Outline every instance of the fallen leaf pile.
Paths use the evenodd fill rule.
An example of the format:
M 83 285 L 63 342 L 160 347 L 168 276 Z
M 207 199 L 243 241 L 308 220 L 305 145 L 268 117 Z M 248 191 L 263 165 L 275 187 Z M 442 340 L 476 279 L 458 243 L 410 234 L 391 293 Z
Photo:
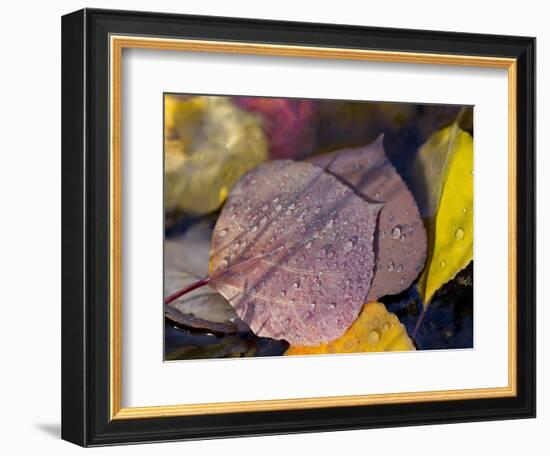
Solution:
M 460 117 L 447 127 L 426 135 L 427 140 L 417 151 L 406 183 L 385 153 L 383 134 L 367 146 L 346 148 L 310 157 L 317 128 L 323 121 L 323 113 L 314 123 L 314 107 L 324 103 L 301 100 L 237 97 L 233 103 L 226 97 L 167 97 L 165 111 L 166 212 L 201 217 L 202 229 L 166 241 L 165 318 L 182 328 L 205 331 L 216 339 L 206 345 L 186 343 L 172 353 L 170 360 L 206 357 L 256 356 L 266 350 L 293 355 L 415 350 L 415 346 L 397 315 L 388 311 L 382 301 L 389 296 L 407 296 L 413 288 L 424 311 L 415 321 L 419 323 L 435 293 L 473 261 L 473 140 L 471 134 L 461 129 Z M 390 105 L 381 117 L 384 124 L 412 124 L 417 108 L 408 107 L 402 120 Z M 261 341 L 260 345 L 245 336 L 251 333 Z M 457 111 L 449 108 L 445 118 Z M 194 283 L 210 287 L 195 289 Z M 269 157 L 294 159 L 265 160 Z
M 385 156 L 381 137 L 376 142 L 365 148 L 351 149 L 317 157 L 309 162 L 275 161 L 262 164 L 243 177 L 233 188 L 218 220 L 212 238 L 210 284 L 228 300 L 242 320 L 259 336 L 288 340 L 293 345 L 314 346 L 334 340 L 341 336 L 356 319 L 364 303 L 386 294 L 399 292 L 409 287 L 422 269 L 426 253 L 426 235 L 414 198 Z

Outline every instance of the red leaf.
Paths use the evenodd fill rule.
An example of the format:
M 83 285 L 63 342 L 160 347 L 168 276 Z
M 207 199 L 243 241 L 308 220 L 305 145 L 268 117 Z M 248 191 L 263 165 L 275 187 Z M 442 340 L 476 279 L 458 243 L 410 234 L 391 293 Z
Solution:
M 269 140 L 269 148 L 270 156 L 277 159 L 292 158 L 303 158 L 311 151 L 314 145 L 316 129 L 314 119 L 315 101 L 303 99 L 266 98 L 258 97 L 234 97 L 234 102 L 241 108 L 261 114 L 265 121 L 265 130 Z

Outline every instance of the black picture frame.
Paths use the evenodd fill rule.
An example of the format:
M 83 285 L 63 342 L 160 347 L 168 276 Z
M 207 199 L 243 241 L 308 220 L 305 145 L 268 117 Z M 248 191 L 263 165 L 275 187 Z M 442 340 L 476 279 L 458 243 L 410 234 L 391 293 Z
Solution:
M 213 17 L 89 9 L 85 9 L 63 16 L 62 24 L 62 438 L 79 445 L 88 446 L 175 440 L 326 431 L 535 417 L 535 71 L 535 38 L 488 35 Z M 263 43 L 306 46 L 513 58 L 517 60 L 517 218 L 517 305 L 517 395 L 513 397 L 320 408 L 308 409 L 115 420 L 110 419 L 109 282 L 109 38 L 112 34 Z

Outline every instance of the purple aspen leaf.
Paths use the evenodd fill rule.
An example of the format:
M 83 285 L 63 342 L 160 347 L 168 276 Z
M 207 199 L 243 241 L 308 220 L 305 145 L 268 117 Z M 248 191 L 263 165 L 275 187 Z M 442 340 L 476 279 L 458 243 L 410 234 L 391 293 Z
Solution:
M 409 287 L 423 269 L 427 252 L 427 243 L 426 232 L 415 200 L 408 188 L 386 156 L 383 145 L 383 134 L 377 140 L 365 147 L 339 150 L 334 152 L 313 157 L 308 161 L 330 173 L 352 188 L 368 202 L 381 202 L 384 206 L 380 211 L 374 246 L 377 266 L 367 299 L 368 302 L 375 301 L 382 296 L 400 293 Z
M 332 175 L 309 163 L 281 160 L 262 164 L 241 178 L 231 191 L 214 230 L 211 248 L 211 267 L 209 285 L 219 291 L 231 304 L 240 318 L 259 336 L 286 340 L 293 345 L 312 346 L 331 341 L 341 336 L 357 317 L 367 297 L 372 279 L 375 259 L 373 243 L 377 217 L 383 204 L 368 202 Z

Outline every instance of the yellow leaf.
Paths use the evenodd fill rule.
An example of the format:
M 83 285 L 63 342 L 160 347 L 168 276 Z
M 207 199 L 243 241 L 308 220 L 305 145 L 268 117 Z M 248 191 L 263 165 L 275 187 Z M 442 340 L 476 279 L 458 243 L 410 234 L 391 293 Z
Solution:
M 360 315 L 346 332 L 339 338 L 331 342 L 312 347 L 290 346 L 285 355 L 303 355 L 318 354 L 351 353 L 416 350 L 408 335 L 405 328 L 400 322 L 396 315 L 387 311 L 384 305 L 378 302 L 372 302 L 364 305 Z
M 164 120 L 165 135 L 168 136 L 173 130 L 175 126 L 175 122 L 174 115 L 176 109 L 178 105 L 178 99 L 173 96 L 167 95 L 164 100 L 164 109 L 165 113 Z
M 421 206 L 428 232 L 428 256 L 425 267 L 418 281 L 418 287 L 426 306 L 440 287 L 454 278 L 459 271 L 466 267 L 473 257 L 473 138 L 456 124 L 435 132 L 420 149 L 414 167 L 415 176 L 422 176 L 425 188 L 424 199 Z
M 266 159 L 268 146 L 261 119 L 258 115 L 242 110 L 234 105 L 227 97 L 211 97 L 203 96 L 185 97 L 173 95 L 166 95 L 165 101 L 165 207 L 167 212 L 177 213 L 182 211 L 194 215 L 206 214 L 217 210 L 224 202 L 231 188 L 240 177 Z

